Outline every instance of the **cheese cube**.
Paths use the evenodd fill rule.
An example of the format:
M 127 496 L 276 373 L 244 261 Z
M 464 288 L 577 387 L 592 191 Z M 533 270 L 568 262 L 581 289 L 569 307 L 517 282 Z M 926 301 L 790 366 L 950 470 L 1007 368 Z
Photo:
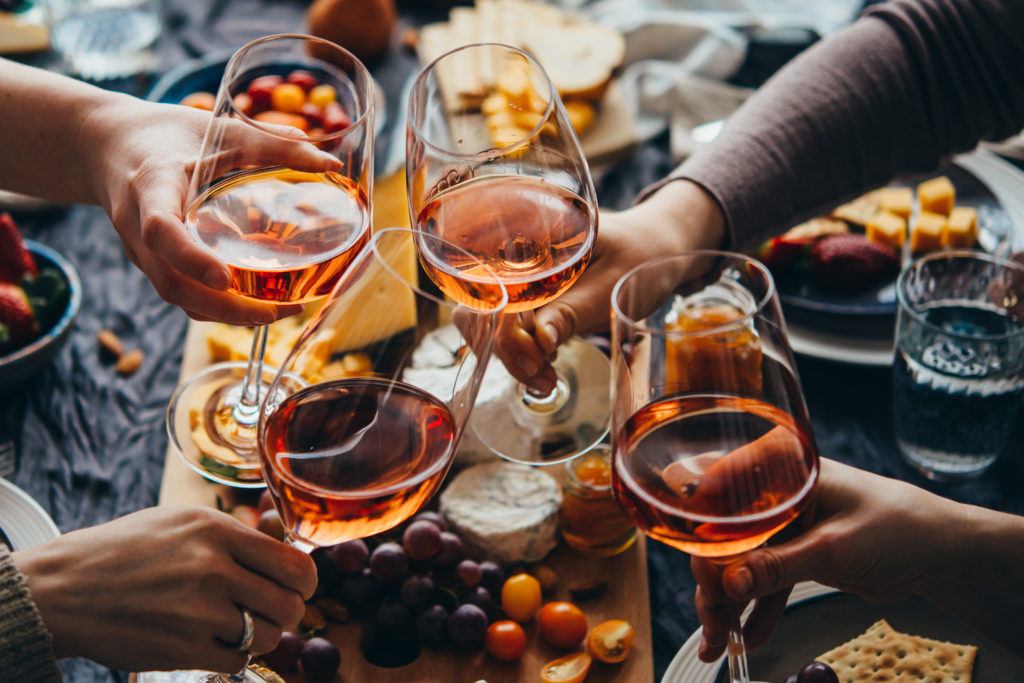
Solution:
M 971 248 L 977 240 L 978 232 L 977 212 L 975 208 L 959 206 L 953 209 L 948 220 L 946 245 L 955 248 Z
M 868 240 L 889 246 L 898 251 L 902 248 L 906 238 L 906 219 L 901 216 L 889 211 L 884 210 L 877 213 L 866 225 L 866 236 Z
M 917 186 L 917 192 L 921 210 L 948 216 L 953 209 L 955 198 L 955 189 L 951 181 L 945 176 L 940 176 L 924 182 Z
M 910 232 L 910 245 L 911 251 L 916 252 L 934 251 L 942 248 L 944 238 L 947 228 L 947 221 L 944 215 L 926 211 L 921 211 Z
M 913 201 L 913 191 L 908 187 L 888 187 L 882 189 L 879 194 L 879 206 L 880 210 L 902 217 L 904 221 L 909 220 L 912 209 Z

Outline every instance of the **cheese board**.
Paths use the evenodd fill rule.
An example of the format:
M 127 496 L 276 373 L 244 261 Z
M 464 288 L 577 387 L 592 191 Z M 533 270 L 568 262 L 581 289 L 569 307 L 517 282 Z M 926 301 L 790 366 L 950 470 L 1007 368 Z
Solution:
M 644 539 L 640 537 L 635 544 L 623 553 L 608 558 L 593 558 L 578 552 L 561 542 L 540 562 L 554 571 L 558 578 L 554 590 L 544 597 L 544 601 L 570 600 L 569 584 L 579 581 L 594 581 L 607 584 L 607 589 L 595 598 L 575 601 L 583 611 L 591 628 L 609 619 L 621 619 L 630 623 L 636 634 L 632 652 L 627 660 L 619 664 L 604 664 L 595 661 L 587 678 L 588 683 L 628 682 L 653 679 L 653 666 L 649 599 Z M 461 650 L 424 648 L 412 662 L 396 668 L 388 668 L 370 663 L 361 652 L 368 624 L 354 619 L 347 623 L 329 623 L 325 636 L 339 646 L 343 662 L 335 681 L 349 681 L 467 683 L 513 683 L 538 681 L 543 664 L 571 652 L 550 645 L 541 637 L 535 619 L 523 624 L 528 644 L 523 656 L 514 662 L 499 662 L 482 649 Z M 191 469 L 173 448 L 168 448 L 159 499 L 160 504 L 225 507 L 225 503 L 253 493 L 240 493 L 208 481 Z M 206 340 L 214 325 L 192 321 L 188 326 L 180 378 L 186 379 L 213 362 Z M 389 179 L 378 183 L 374 197 L 376 218 L 390 225 L 400 221 L 404 210 L 404 183 Z M 301 672 L 282 674 L 287 683 L 307 683 Z M 564 470 L 561 466 L 544 470 L 561 482 Z

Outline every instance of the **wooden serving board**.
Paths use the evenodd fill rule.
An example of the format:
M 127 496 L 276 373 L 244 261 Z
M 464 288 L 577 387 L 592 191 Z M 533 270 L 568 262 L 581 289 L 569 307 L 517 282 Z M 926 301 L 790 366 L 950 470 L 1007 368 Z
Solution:
M 611 558 L 590 558 L 560 543 L 543 561 L 560 577 L 556 589 L 545 601 L 570 599 L 567 587 L 570 582 L 587 578 L 607 581 L 608 589 L 601 597 L 578 603 L 592 627 L 608 619 L 624 619 L 632 625 L 636 633 L 632 654 L 625 663 L 614 665 L 594 663 L 586 683 L 636 682 L 653 680 L 653 665 L 647 572 L 644 540 L 641 536 L 629 551 Z M 366 625 L 357 621 L 347 624 L 331 624 L 326 634 L 342 651 L 342 664 L 336 683 L 475 683 L 482 680 L 488 683 L 537 683 L 542 664 L 568 653 L 548 645 L 540 636 L 534 621 L 524 626 L 529 640 L 526 652 L 517 662 L 500 663 L 481 650 L 467 653 L 424 649 L 420 657 L 409 665 L 392 669 L 378 667 L 366 662 L 358 647 Z M 170 445 L 167 452 L 159 499 L 160 504 L 219 507 L 221 501 L 237 499 L 238 492 L 208 481 L 190 469 Z M 404 176 L 400 175 L 377 181 L 374 196 L 375 223 L 382 225 L 406 225 Z M 184 350 L 180 381 L 185 380 L 211 363 L 206 339 L 212 324 L 193 322 L 189 324 Z M 289 674 L 284 677 L 290 683 L 306 683 L 307 679 L 300 674 Z M 551 467 L 548 472 L 557 477 L 564 471 L 562 467 Z

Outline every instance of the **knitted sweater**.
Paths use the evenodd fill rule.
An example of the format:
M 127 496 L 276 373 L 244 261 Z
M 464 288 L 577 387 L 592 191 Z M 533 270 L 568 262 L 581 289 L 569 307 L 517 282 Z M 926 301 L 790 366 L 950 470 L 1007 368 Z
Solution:
M 50 636 L 31 597 L 25 577 L 17 570 L 11 551 L 0 542 L 0 683 L 61 683 L 62 677 L 56 663 Z
M 886 183 L 898 174 L 933 171 L 948 155 L 972 149 L 981 139 L 1000 140 L 1024 129 L 1024 4 L 1021 0 L 894 0 L 873 6 L 851 26 L 805 51 L 755 93 L 730 119 L 716 141 L 688 159 L 666 179 L 687 178 L 704 187 L 719 203 L 725 214 L 729 242 L 733 248 L 745 248 L 833 205 Z M 644 190 L 644 197 L 661 184 Z

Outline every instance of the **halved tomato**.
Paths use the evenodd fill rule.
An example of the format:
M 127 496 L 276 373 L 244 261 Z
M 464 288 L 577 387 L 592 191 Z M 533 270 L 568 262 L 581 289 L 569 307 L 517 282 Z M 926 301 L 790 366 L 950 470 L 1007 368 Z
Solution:
M 541 668 L 541 683 L 582 683 L 590 670 L 593 658 L 585 652 L 578 652 L 548 662 Z
M 609 620 L 595 627 L 590 633 L 587 639 L 587 649 L 592 656 L 602 662 L 609 663 L 615 663 L 622 662 L 629 656 L 635 635 L 634 630 L 628 622 L 621 620 Z

